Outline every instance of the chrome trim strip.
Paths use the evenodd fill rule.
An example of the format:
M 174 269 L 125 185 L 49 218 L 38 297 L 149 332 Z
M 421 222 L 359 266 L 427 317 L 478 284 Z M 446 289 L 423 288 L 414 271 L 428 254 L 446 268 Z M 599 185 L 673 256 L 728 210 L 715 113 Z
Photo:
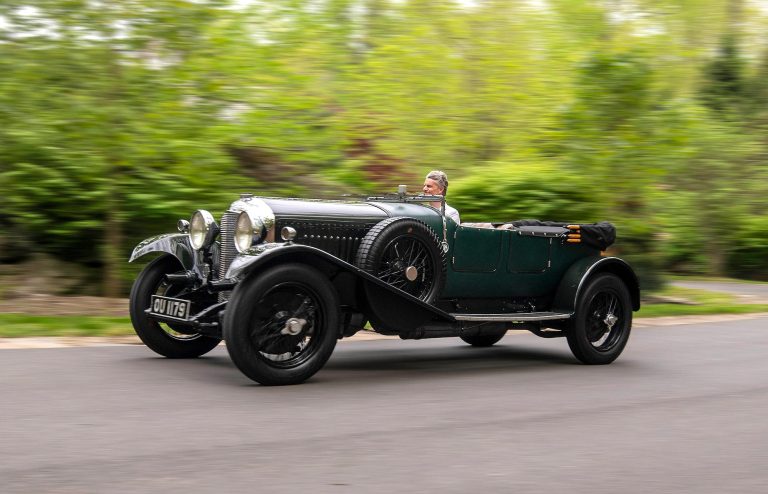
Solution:
M 474 321 L 497 322 L 537 321 L 550 320 L 559 320 L 572 318 L 572 314 L 568 313 L 540 312 L 531 312 L 533 313 L 487 314 L 450 314 L 458 321 Z

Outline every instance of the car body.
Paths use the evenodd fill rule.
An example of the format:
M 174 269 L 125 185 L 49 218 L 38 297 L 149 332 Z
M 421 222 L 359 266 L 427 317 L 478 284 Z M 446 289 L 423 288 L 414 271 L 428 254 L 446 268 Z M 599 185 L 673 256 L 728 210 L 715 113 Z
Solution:
M 147 239 L 133 250 L 131 261 L 152 253 L 162 253 L 138 277 L 131 292 L 131 317 L 137 333 L 152 350 L 169 357 L 195 357 L 206 353 L 224 339 L 235 364 L 247 375 L 262 384 L 291 384 L 301 382 L 317 372 L 328 359 L 338 339 L 354 335 L 368 323 L 375 331 L 407 339 L 458 337 L 475 346 L 492 346 L 510 329 L 526 329 L 542 337 L 565 336 L 575 356 L 585 364 L 611 363 L 624 349 L 631 327 L 632 312 L 640 308 L 639 284 L 631 267 L 621 259 L 602 255 L 601 251 L 613 241 L 612 225 L 526 221 L 498 224 L 457 224 L 446 216 L 443 196 L 410 196 L 402 190 L 396 194 L 357 201 L 328 201 L 255 197 L 247 193 L 231 204 L 218 223 L 208 211 L 198 210 L 190 222 L 179 220 L 178 231 Z

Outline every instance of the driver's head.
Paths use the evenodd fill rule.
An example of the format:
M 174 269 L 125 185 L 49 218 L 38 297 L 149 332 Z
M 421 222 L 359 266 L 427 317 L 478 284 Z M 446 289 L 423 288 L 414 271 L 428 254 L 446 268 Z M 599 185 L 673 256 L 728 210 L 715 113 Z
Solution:
M 443 171 L 437 170 L 433 170 L 426 175 L 423 187 L 423 193 L 426 195 L 447 195 L 448 181 L 447 175 Z

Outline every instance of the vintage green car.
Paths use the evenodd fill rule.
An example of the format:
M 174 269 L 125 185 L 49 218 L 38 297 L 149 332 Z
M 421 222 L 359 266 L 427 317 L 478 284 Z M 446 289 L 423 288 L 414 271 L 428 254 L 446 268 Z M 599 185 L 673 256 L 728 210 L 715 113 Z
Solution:
M 586 364 L 610 364 L 624 349 L 631 331 L 632 314 L 640 305 L 639 283 L 631 267 L 619 258 L 600 255 L 616 236 L 611 224 L 574 224 L 532 221 L 459 225 L 446 217 L 443 196 L 410 196 L 402 188 L 397 194 L 357 201 L 330 201 L 266 198 L 242 194 L 217 222 L 209 211 L 199 210 L 177 225 L 179 231 L 146 239 L 133 250 L 131 261 L 151 253 L 162 253 L 145 267 L 134 283 L 129 300 L 132 323 L 141 340 L 154 351 L 169 358 L 192 358 L 208 353 L 224 338 L 231 360 L 250 378 L 265 385 L 298 384 L 322 369 L 339 339 L 352 336 L 369 324 L 376 332 L 406 339 L 457 337 L 474 346 L 492 346 L 510 329 L 525 329 L 543 337 L 565 336 L 575 357 Z

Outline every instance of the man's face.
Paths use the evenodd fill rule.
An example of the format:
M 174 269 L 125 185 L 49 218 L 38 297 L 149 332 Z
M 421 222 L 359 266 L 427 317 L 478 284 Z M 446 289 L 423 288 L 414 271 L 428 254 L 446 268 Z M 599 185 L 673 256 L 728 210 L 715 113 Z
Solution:
M 423 193 L 426 195 L 443 195 L 444 190 L 439 185 L 434 179 L 426 178 L 423 187 Z

